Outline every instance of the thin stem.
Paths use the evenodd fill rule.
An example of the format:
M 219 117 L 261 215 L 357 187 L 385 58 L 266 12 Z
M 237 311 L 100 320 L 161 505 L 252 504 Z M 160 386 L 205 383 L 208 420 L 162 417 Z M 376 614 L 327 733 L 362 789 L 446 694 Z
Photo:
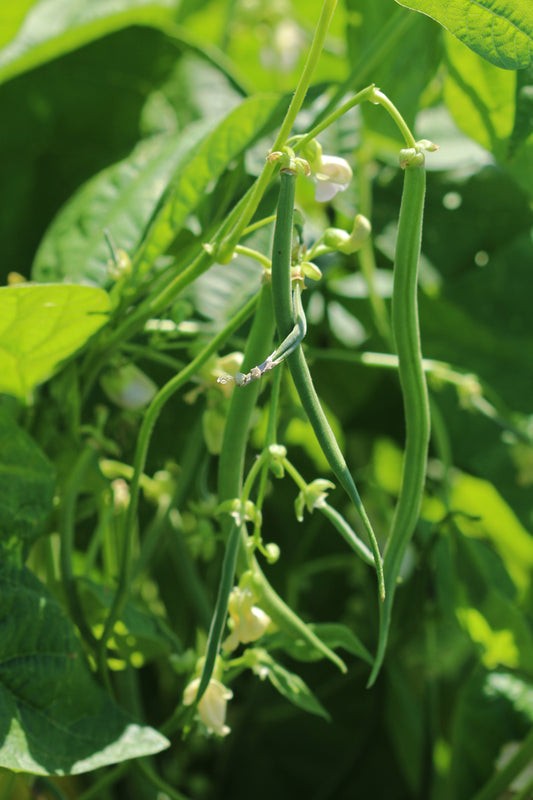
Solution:
M 304 101 L 310 85 L 311 79 L 320 58 L 329 26 L 337 5 L 337 0 L 324 0 L 322 8 L 306 63 L 286 114 L 272 148 L 272 152 L 279 151 L 285 146 Z M 229 259 L 250 220 L 255 212 L 264 193 L 274 173 L 274 165 L 267 161 L 263 168 L 262 172 L 253 187 L 246 207 L 243 211 L 240 219 L 233 230 L 224 240 L 218 252 L 222 261 Z
M 251 248 L 241 245 L 236 245 L 234 252 L 242 255 L 246 256 L 255 260 L 260 264 L 267 270 L 271 270 L 271 261 L 268 257 L 261 253 Z
M 365 82 L 375 73 L 388 54 L 395 51 L 395 46 L 405 35 L 409 29 L 415 22 L 417 15 L 407 12 L 403 9 L 397 8 L 390 16 L 388 20 L 380 29 L 378 36 L 368 44 L 366 48 L 362 51 L 348 78 L 340 84 L 325 108 L 318 114 L 317 123 L 323 120 L 346 94 L 355 87 Z
M 77 499 L 83 483 L 87 470 L 95 458 L 96 453 L 92 443 L 88 443 L 82 451 L 75 464 L 64 492 L 61 515 L 60 536 L 61 545 L 60 550 L 61 578 L 70 613 L 72 618 L 86 642 L 93 648 L 96 644 L 96 640 L 85 618 L 78 593 L 72 566 L 75 523 L 75 514 Z
M 293 150 L 298 151 L 308 142 L 317 136 L 352 108 L 370 98 L 375 90 L 374 84 L 372 84 L 360 91 L 349 100 L 342 105 L 335 111 L 330 113 L 326 118 L 316 125 L 306 134 L 302 138 L 298 138 L 293 145 Z
M 103 790 L 111 786 L 119 780 L 128 770 L 130 766 L 130 762 L 123 762 L 109 770 L 98 780 L 94 784 L 79 795 L 78 796 L 77 800 L 101 800 Z
M 99 668 L 103 678 L 107 681 L 106 647 L 114 626 L 121 614 L 128 595 L 132 572 L 133 541 L 137 512 L 140 482 L 143 473 L 153 427 L 164 405 L 199 369 L 220 346 L 239 328 L 252 312 L 257 301 L 256 296 L 248 302 L 234 318 L 190 364 L 163 386 L 154 398 L 145 413 L 139 433 L 133 466 L 134 471 L 130 488 L 130 500 L 125 518 L 123 547 L 118 584 L 99 645 Z
M 321 55 L 329 26 L 337 5 L 337 0 L 324 0 L 320 17 L 318 21 L 313 40 L 304 68 L 286 115 L 272 149 L 281 150 L 291 132 L 298 114 L 302 106 L 309 87 L 312 76 L 316 68 Z
M 379 103 L 390 115 L 396 124 L 404 138 L 407 148 L 414 148 L 416 144 L 415 139 L 409 127 L 396 107 L 388 97 L 379 89 L 375 89 L 371 97 L 372 102 Z

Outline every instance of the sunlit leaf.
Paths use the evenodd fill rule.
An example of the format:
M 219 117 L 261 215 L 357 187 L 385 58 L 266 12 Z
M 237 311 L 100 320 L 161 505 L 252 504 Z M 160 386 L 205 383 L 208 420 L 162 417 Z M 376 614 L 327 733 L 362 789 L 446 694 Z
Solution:
M 65 278 L 75 281 L 91 280 L 101 285 L 109 283 L 108 263 L 111 255 L 103 231 L 108 230 L 116 246 L 132 256 L 139 243 L 145 227 L 156 205 L 172 176 L 191 154 L 212 126 L 205 123 L 197 123 L 178 135 L 154 137 L 140 143 L 128 157 L 100 173 L 79 189 L 59 213 L 48 230 L 37 252 L 31 273 L 35 280 L 59 281 Z
M 517 69 L 529 66 L 533 49 L 533 7 L 528 0 L 396 0 L 400 5 L 419 11 L 435 20 L 475 52 L 497 66 L 508 69 Z
M 127 26 L 136 24 L 159 25 L 171 19 L 171 11 L 176 5 L 176 0 L 94 0 L 88 3 L 83 0 L 41 0 L 33 5 L 13 39 L 0 53 L 0 82 L 4 81 L 96 39 Z
M 267 124 L 278 107 L 279 99 L 277 95 L 270 94 L 255 96 L 245 101 L 228 115 L 211 133 L 199 142 L 192 157 L 183 168 L 179 170 L 162 200 L 133 266 L 141 275 L 148 271 L 158 256 L 165 252 L 181 228 L 186 218 L 200 202 L 212 181 L 219 177 L 230 162 L 255 140 Z
M 93 287 L 69 285 L 35 285 L 28 284 L 0 288 L 0 391 L 26 400 L 36 386 L 51 376 L 60 366 L 63 361 L 80 349 L 95 332 L 106 322 L 109 309 L 109 297 L 103 290 Z
M 504 71 L 483 60 L 453 37 L 445 36 L 448 70 L 445 86 L 445 100 L 456 122 L 461 129 L 499 159 L 505 159 L 507 142 L 512 132 L 515 108 L 516 74 L 510 71 Z

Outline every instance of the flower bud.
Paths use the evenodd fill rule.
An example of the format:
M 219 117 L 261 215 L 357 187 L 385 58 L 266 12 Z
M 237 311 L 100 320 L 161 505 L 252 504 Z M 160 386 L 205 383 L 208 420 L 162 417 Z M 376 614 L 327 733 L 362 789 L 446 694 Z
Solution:
M 155 395 L 157 391 L 157 386 L 149 377 L 133 364 L 128 364 L 108 370 L 103 374 L 100 380 L 102 388 L 109 399 L 117 405 L 127 410 L 138 410 L 147 406 Z

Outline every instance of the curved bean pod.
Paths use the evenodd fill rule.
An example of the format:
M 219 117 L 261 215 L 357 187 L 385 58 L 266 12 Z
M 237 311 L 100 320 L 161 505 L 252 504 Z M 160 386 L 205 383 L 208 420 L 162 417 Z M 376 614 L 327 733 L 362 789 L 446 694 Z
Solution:
M 392 326 L 399 362 L 399 375 L 404 405 L 406 439 L 401 488 L 384 557 L 384 570 L 386 598 L 380 609 L 380 629 L 377 654 L 369 681 L 369 686 L 375 681 L 384 657 L 395 591 L 403 558 L 417 521 L 425 482 L 430 426 L 429 406 L 426 381 L 422 363 L 418 315 L 417 284 L 425 192 L 425 170 L 422 157 L 422 164 L 419 159 L 405 165 L 405 171 L 394 266 L 394 280 L 392 300 Z
M 343 455 L 319 401 L 301 345 L 299 345 L 287 358 L 292 377 L 302 404 L 323 452 L 334 474 L 356 507 L 365 527 L 374 559 L 380 596 L 384 599 L 385 591 L 381 556 L 371 524 Z M 296 174 L 292 169 L 282 169 L 279 201 L 274 236 L 272 256 L 272 289 L 276 324 L 280 338 L 286 338 L 294 324 L 290 273 L 294 201 Z

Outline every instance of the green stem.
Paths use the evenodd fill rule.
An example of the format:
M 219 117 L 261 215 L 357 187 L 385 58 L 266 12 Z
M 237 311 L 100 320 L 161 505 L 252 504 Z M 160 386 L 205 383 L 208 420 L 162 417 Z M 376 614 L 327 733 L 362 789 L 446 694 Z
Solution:
M 130 499 L 125 520 L 123 548 L 118 584 L 99 645 L 99 668 L 102 676 L 107 682 L 107 665 L 106 654 L 107 644 L 115 624 L 123 610 L 128 594 L 132 572 L 133 541 L 139 496 L 140 480 L 144 470 L 150 440 L 153 428 L 163 406 L 181 387 L 197 373 L 200 368 L 243 323 L 253 311 L 257 300 L 254 296 L 234 318 L 193 361 L 159 390 L 145 413 L 139 434 L 133 465 L 134 470 L 130 488 Z
M 287 358 L 290 370 L 303 407 L 308 417 L 323 452 L 334 474 L 354 504 L 361 518 L 367 534 L 374 559 L 378 582 L 379 595 L 383 600 L 385 592 L 381 556 L 374 532 L 350 472 L 317 396 L 301 344 Z M 280 198 L 274 236 L 272 256 L 272 282 L 274 307 L 279 336 L 284 337 L 289 333 L 294 323 L 291 287 L 291 277 L 292 227 L 296 175 L 293 171 L 281 170 Z
M 384 93 L 378 89 L 374 89 L 370 98 L 369 98 L 373 103 L 378 103 L 384 108 L 385 108 L 396 124 L 404 138 L 407 148 L 414 148 L 416 144 L 415 139 L 409 127 L 396 107 Z
M 404 404 L 406 439 L 401 488 L 384 557 L 386 599 L 380 610 L 380 629 L 377 653 L 369 684 L 375 681 L 384 657 L 391 617 L 393 600 L 403 558 L 418 519 L 425 481 L 430 428 L 429 403 L 421 353 L 417 298 L 418 284 L 418 267 L 421 243 L 425 186 L 425 169 L 423 165 L 407 166 L 405 172 L 395 257 L 392 305 L 392 325 L 399 362 L 399 374 Z
M 271 150 L 280 152 L 285 145 L 304 102 L 313 75 L 321 55 L 329 26 L 337 5 L 337 0 L 324 0 L 320 16 L 316 27 L 314 36 L 306 62 L 290 104 Z M 249 223 L 274 173 L 274 165 L 267 161 L 261 174 L 254 185 L 246 207 L 243 212 L 236 226 L 224 240 L 218 252 L 223 263 L 230 258 L 246 227 Z
M 75 524 L 75 513 L 77 500 L 87 471 L 94 459 L 96 454 L 93 445 L 89 442 L 81 452 L 75 464 L 65 489 L 61 511 L 60 540 L 61 544 L 60 553 L 61 575 L 62 583 L 71 616 L 78 628 L 85 641 L 93 648 L 96 644 L 96 640 L 85 618 L 78 593 L 72 565 Z
M 291 132 L 298 114 L 302 106 L 309 87 L 312 76 L 316 68 L 321 55 L 329 26 L 337 5 L 337 0 L 324 0 L 320 17 L 318 21 L 313 40 L 304 68 L 286 115 L 272 149 L 273 151 L 281 150 Z
M 324 119 L 320 123 L 316 125 L 304 136 L 296 140 L 293 146 L 295 152 L 299 151 L 305 144 L 317 136 L 352 108 L 370 98 L 375 90 L 374 84 L 372 84 L 360 91 L 349 100 L 339 107 L 336 111 L 332 112 Z
M 416 20 L 416 15 L 397 8 L 389 17 L 386 23 L 382 25 L 378 34 L 361 53 L 348 78 L 340 84 L 328 104 L 319 114 L 316 121 L 320 122 L 328 116 L 342 98 L 355 87 L 369 80 L 370 76 L 374 75 L 382 63 L 390 53 L 395 51 L 396 44 L 402 39 Z

